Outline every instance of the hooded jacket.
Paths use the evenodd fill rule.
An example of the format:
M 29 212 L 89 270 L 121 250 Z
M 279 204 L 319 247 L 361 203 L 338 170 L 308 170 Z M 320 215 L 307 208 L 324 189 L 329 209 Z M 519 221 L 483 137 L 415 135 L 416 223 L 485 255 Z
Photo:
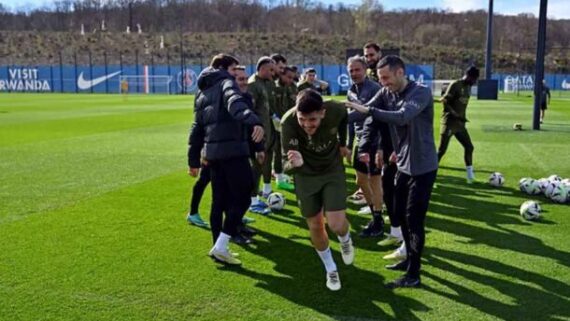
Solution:
M 201 72 L 198 78 L 198 91 L 195 97 L 195 115 L 189 138 L 188 165 L 193 168 L 199 168 L 201 155 L 208 161 L 217 161 L 239 157 L 248 157 L 250 153 L 249 148 L 249 133 L 248 126 L 262 125 L 260 120 L 249 107 L 246 99 L 242 95 L 233 78 L 226 70 L 220 70 L 209 67 Z

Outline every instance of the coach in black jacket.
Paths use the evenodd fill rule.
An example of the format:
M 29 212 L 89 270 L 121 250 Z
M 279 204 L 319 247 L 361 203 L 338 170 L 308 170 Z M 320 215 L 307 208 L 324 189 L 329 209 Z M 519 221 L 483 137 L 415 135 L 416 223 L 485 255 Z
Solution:
M 246 101 L 240 92 L 234 80 L 234 71 L 239 63 L 234 57 L 224 54 L 219 54 L 214 57 L 210 66 L 203 71 L 198 78 L 198 91 L 195 98 L 195 117 L 190 134 L 188 158 L 191 175 L 196 176 L 199 171 L 201 160 L 208 163 L 211 169 L 212 187 L 212 206 L 220 206 L 226 214 L 222 230 L 209 254 L 219 261 L 229 264 L 240 265 L 241 261 L 235 258 L 228 250 L 228 243 L 231 237 L 236 234 L 236 229 L 243 215 L 249 206 L 250 200 L 249 195 L 253 185 L 251 169 L 248 158 L 250 154 L 249 145 L 248 126 L 254 127 L 251 137 L 254 142 L 259 142 L 263 139 L 264 131 L 259 118 L 249 109 Z

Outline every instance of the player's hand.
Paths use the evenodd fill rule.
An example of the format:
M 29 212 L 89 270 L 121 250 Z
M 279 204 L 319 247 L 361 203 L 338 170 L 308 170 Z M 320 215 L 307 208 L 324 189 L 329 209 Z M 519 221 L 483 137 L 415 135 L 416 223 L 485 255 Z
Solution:
M 345 146 L 342 146 L 338 149 L 340 149 L 340 153 L 342 157 L 346 159 L 346 160 L 350 165 L 351 161 L 351 157 L 352 153 L 350 149 Z
M 264 163 L 265 159 L 265 152 L 261 151 L 262 152 L 257 152 L 255 153 L 255 157 L 258 163 L 261 165 Z
M 389 162 L 391 163 L 395 163 L 393 164 L 397 163 L 397 156 L 395 152 L 392 152 L 391 157 L 390 155 Z
M 262 141 L 264 137 L 264 130 L 262 126 L 256 125 L 253 129 L 252 138 L 253 142 L 258 143 Z
M 191 166 L 188 170 L 188 174 L 193 177 L 197 177 L 199 173 L 200 169 L 201 168 L 191 168 Z
M 370 163 L 370 155 L 367 153 L 362 153 L 358 155 L 358 157 L 359 161 L 363 163 L 368 164 Z
M 290 149 L 287 153 L 287 155 L 288 159 L 293 167 L 301 167 L 303 164 L 304 163 L 302 155 L 299 151 L 291 150 Z
M 345 102 L 345 106 L 348 108 L 350 108 L 356 111 L 364 114 L 368 114 L 369 112 L 369 107 L 365 106 L 352 102 Z
M 380 151 L 377 151 L 375 155 L 375 159 L 376 167 L 380 169 L 381 168 L 382 168 L 384 164 L 383 159 L 383 151 L 379 150 Z

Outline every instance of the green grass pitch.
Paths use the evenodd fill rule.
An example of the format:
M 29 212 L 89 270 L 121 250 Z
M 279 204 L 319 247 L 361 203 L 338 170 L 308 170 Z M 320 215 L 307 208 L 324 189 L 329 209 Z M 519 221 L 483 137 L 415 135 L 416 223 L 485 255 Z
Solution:
M 253 226 L 260 231 L 256 244 L 246 249 L 233 246 L 244 262 L 243 268 L 224 268 L 206 256 L 211 244 L 210 231 L 187 225 L 185 218 L 193 179 L 186 174 L 187 133 L 192 119 L 192 96 L 130 96 L 126 102 L 118 95 L 0 94 L 0 321 L 81 320 L 359 320 L 570 320 L 570 206 L 556 205 L 542 197 L 529 197 L 518 191 L 518 179 L 527 176 L 538 178 L 555 174 L 570 178 L 570 99 L 554 96 L 542 132 L 531 131 L 532 100 L 528 97 L 504 96 L 498 101 L 471 101 L 468 111 L 470 132 L 475 146 L 474 164 L 479 184 L 465 184 L 462 148 L 454 139 L 440 169 L 427 220 L 427 242 L 424 256 L 422 289 L 390 291 L 382 285 L 400 274 L 384 269 L 382 256 L 393 249 L 376 246 L 377 240 L 363 240 L 355 236 L 356 257 L 354 266 L 343 266 L 336 237 L 331 240 L 344 288 L 336 294 L 326 290 L 324 270 L 312 246 L 292 194 L 288 193 L 286 210 L 264 217 L 248 214 L 258 220 Z M 544 210 L 542 220 L 533 223 L 524 221 L 518 214 L 519 205 L 528 198 L 540 199 Z M 492 188 L 485 182 L 490 172 L 502 172 L 507 180 L 503 188 Z M 357 207 L 349 207 L 353 236 L 369 218 L 356 215 Z M 211 192 L 207 191 L 201 205 L 202 216 L 208 217 Z M 436 135 L 438 131 L 441 104 L 436 105 Z M 510 128 L 520 122 L 526 130 L 517 133 Z M 354 172 L 348 171 L 350 189 L 354 188 Z

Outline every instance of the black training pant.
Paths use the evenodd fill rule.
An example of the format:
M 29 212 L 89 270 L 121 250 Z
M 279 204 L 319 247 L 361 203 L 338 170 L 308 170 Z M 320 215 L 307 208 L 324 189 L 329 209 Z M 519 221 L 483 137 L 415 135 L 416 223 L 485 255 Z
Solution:
M 428 208 L 432 190 L 436 178 L 437 170 L 425 174 L 414 176 L 408 175 L 399 171 L 396 174 L 395 197 L 395 209 L 396 215 L 401 219 L 402 232 L 404 239 L 407 252 L 408 267 L 407 268 L 407 275 L 411 277 L 419 277 L 421 262 L 421 257 L 425 241 L 425 219 Z
M 397 165 L 388 161 L 385 161 L 382 170 L 382 177 L 383 199 L 386 206 L 387 213 L 390 220 L 390 225 L 395 228 L 400 227 L 401 225 L 400 218 L 395 214 L 394 203 L 395 177 L 397 170 Z
M 202 165 L 199 178 L 196 182 L 193 188 L 190 205 L 190 214 L 194 214 L 198 213 L 198 209 L 204 192 L 207 186 L 211 180 L 211 172 L 209 166 L 205 165 Z
M 464 160 L 466 166 L 472 166 L 472 159 L 473 155 L 474 147 L 472 143 L 467 129 L 463 129 L 455 132 L 450 130 L 445 130 L 440 136 L 440 144 L 438 152 L 438 158 L 440 161 L 447 150 L 451 136 L 455 136 L 456 138 L 464 148 Z
M 249 161 L 247 157 L 242 157 L 216 161 L 211 161 L 209 165 L 211 169 L 212 199 L 212 203 L 210 221 L 214 244 L 217 239 L 221 231 L 233 237 L 237 232 L 237 228 L 246 212 L 250 204 L 250 194 L 253 184 L 252 177 L 252 172 Z M 222 219 L 225 212 L 225 220 Z

